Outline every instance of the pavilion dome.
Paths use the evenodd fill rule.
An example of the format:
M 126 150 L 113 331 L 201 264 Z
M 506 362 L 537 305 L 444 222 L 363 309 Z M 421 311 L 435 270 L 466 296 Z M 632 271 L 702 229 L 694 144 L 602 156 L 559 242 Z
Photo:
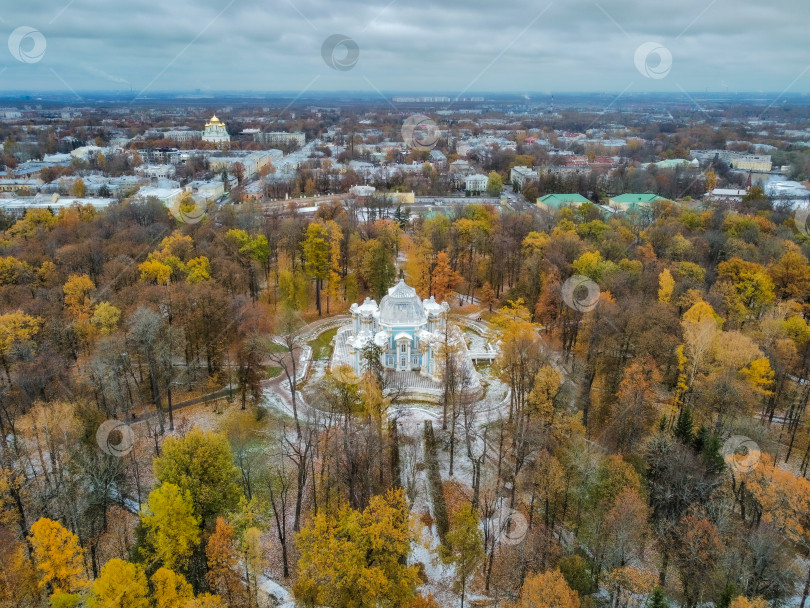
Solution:
M 383 325 L 420 325 L 426 323 L 427 319 L 422 302 L 414 289 L 406 284 L 404 280 L 400 280 L 396 285 L 390 288 L 388 293 L 380 302 L 379 323 Z

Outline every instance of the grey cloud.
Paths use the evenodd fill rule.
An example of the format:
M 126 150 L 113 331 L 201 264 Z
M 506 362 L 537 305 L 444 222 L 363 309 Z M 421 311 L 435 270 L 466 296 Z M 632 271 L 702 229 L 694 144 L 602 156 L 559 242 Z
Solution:
M 489 0 L 295 0 L 237 0 L 217 17 L 230 0 L 142 0 L 134 4 L 101 0 L 77 0 L 52 22 L 67 3 L 32 0 L 0 8 L 0 32 L 6 37 L 19 24 L 38 28 L 47 37 L 48 49 L 41 63 L 21 65 L 0 44 L 0 64 L 8 69 L 0 77 L 1 90 L 62 89 L 54 70 L 74 89 L 119 89 L 128 82 L 138 91 L 165 69 L 149 90 L 300 90 L 317 77 L 314 89 L 368 91 L 461 91 L 479 76 L 470 91 L 592 91 L 621 91 L 630 84 L 633 91 L 722 90 L 784 90 L 810 62 L 805 30 L 810 7 L 806 0 L 784 0 L 772 5 L 750 0 L 684 0 L 680 2 L 643 2 L 636 0 L 573 0 L 493 2 Z M 319 54 L 323 39 L 337 32 L 354 38 L 360 47 L 360 60 L 353 70 L 338 73 L 326 67 Z M 632 63 L 636 47 L 647 41 L 658 41 L 672 51 L 672 73 L 663 80 L 644 79 Z M 809 72 L 792 85 L 792 92 L 810 92 Z M 546 12 L 527 31 L 522 31 L 545 8 Z

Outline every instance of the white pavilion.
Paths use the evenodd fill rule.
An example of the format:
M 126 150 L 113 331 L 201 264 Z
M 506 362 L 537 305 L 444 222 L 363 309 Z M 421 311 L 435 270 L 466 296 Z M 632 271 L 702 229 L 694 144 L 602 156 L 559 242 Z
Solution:
M 435 377 L 437 373 L 434 357 L 437 348 L 444 337 L 449 306 L 446 302 L 439 303 L 433 298 L 421 300 L 414 289 L 401 279 L 378 304 L 368 297 L 362 304 L 353 304 L 350 309 L 352 316 L 351 334 L 346 340 L 349 350 L 350 363 L 355 373 L 361 373 L 364 365 L 362 349 L 372 343 L 380 348 L 381 363 L 385 369 L 400 371 L 415 371 L 425 375 Z

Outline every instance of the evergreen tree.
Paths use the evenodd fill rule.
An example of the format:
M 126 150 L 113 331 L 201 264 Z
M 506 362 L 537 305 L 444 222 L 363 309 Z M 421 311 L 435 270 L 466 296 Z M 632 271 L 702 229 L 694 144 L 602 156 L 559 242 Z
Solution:
M 690 407 L 683 407 L 680 412 L 673 432 L 676 438 L 686 445 L 692 445 L 695 439 L 693 428 L 694 424 Z
M 660 587 L 656 587 L 650 597 L 648 601 L 648 608 L 669 608 L 663 589 Z

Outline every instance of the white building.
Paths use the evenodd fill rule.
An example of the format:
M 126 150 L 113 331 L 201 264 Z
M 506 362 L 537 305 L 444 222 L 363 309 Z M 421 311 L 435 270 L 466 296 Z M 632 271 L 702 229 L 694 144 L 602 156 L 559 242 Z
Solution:
M 223 181 L 215 179 L 216 180 L 204 181 L 201 180 L 189 182 L 184 188 L 185 192 L 191 193 L 192 197 L 196 199 L 217 200 L 225 194 L 225 185 Z
M 181 130 L 170 130 L 163 133 L 164 138 L 179 142 L 186 142 L 198 140 L 202 138 L 203 134 L 201 131 L 191 130 Z
M 741 202 L 747 191 L 744 189 L 729 189 L 715 188 L 709 193 L 708 198 L 718 202 Z
M 300 147 L 305 145 L 305 134 L 302 132 L 295 132 L 291 133 L 287 132 L 269 132 L 265 133 L 253 133 L 254 142 L 268 144 L 281 144 L 283 145 L 293 143 Z
M 170 164 L 157 164 L 155 165 L 142 165 L 136 168 L 135 172 L 140 175 L 153 179 L 166 179 L 175 175 L 176 170 L 174 166 Z
M 225 144 L 230 142 L 230 136 L 227 131 L 226 125 L 214 115 L 208 123 L 206 123 L 202 136 L 202 140 L 208 142 L 219 144 Z
M 472 193 L 480 193 L 486 190 L 488 183 L 488 176 L 481 174 L 472 174 L 474 175 L 467 176 L 465 180 L 465 191 Z
M 349 189 L 349 193 L 355 196 L 360 197 L 367 197 L 371 196 L 375 193 L 376 189 L 374 186 L 364 185 L 357 185 L 353 186 Z
M 184 193 L 183 188 L 170 188 L 150 187 L 152 186 L 142 188 L 138 191 L 137 196 L 138 199 L 145 200 L 149 198 L 155 198 L 161 201 L 166 207 L 171 207 L 180 200 Z
M 521 166 L 516 166 L 511 169 L 510 176 L 510 182 L 512 183 L 516 190 L 522 190 L 526 182 L 537 179 L 538 177 L 537 173 L 533 170 L 527 167 Z

